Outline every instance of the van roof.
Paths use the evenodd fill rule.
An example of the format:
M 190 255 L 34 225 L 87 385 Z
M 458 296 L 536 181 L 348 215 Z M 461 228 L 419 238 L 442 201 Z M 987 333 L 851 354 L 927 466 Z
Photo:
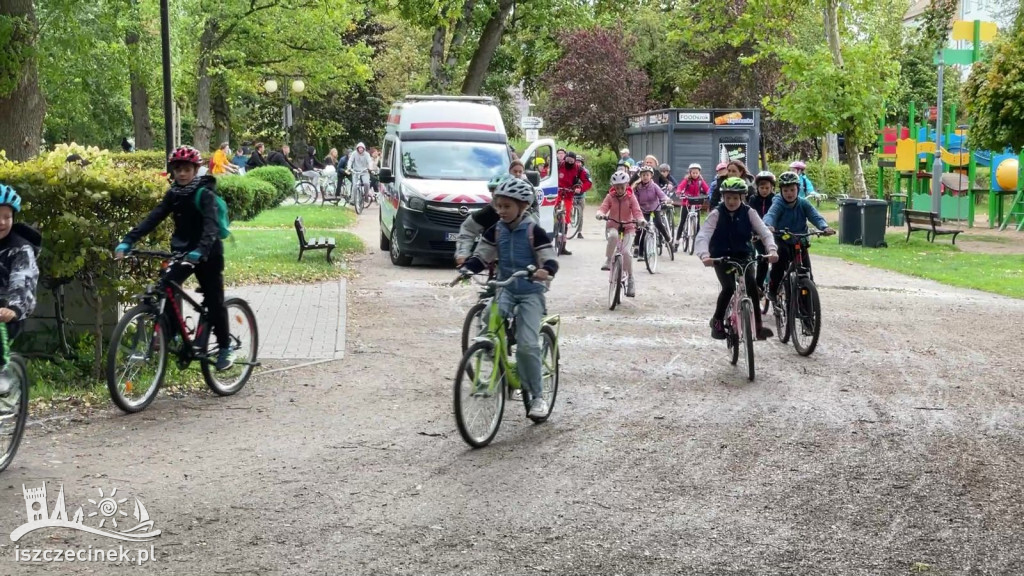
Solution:
M 481 132 L 506 135 L 506 131 L 498 108 L 490 97 L 425 96 L 411 95 L 393 105 L 387 119 L 387 129 L 389 133 L 424 130 L 448 130 L 464 132 Z

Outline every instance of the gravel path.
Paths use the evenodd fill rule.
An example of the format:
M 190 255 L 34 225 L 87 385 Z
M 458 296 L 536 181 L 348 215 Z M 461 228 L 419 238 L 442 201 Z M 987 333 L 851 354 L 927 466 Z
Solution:
M 707 324 L 718 288 L 714 275 L 692 257 L 664 263 L 658 275 L 639 274 L 638 295 L 612 313 L 605 308 L 606 274 L 598 270 L 604 249 L 590 220 L 587 239 L 574 242 L 548 297 L 549 309 L 562 315 L 561 390 L 550 422 L 535 426 L 511 403 L 495 443 L 483 450 L 467 450 L 454 427 L 450 388 L 458 358 L 458 336 L 464 312 L 475 301 L 472 287 L 444 288 L 454 271 L 438 266 L 393 267 L 383 252 L 372 251 L 354 264 L 360 275 L 349 282 L 346 359 L 256 379 L 239 396 L 221 399 L 205 394 L 183 399 L 159 398 L 146 412 L 129 417 L 111 412 L 61 428 L 33 427 L 12 467 L 0 477 L 0 531 L 9 532 L 25 520 L 22 489 L 47 481 L 51 505 L 62 482 L 69 509 L 114 486 L 143 500 L 162 535 L 153 542 L 158 560 L 141 567 L 101 563 L 64 564 L 61 573 L 146 574 L 911 574 L 1024 574 L 1022 377 L 1017 349 L 1024 327 L 1024 302 L 956 288 L 820 257 L 815 260 L 825 317 L 822 340 L 813 357 L 803 358 L 776 340 L 757 343 L 757 381 L 746 382 L 744 367 L 728 365 L 724 343 L 710 340 Z M 52 528 L 22 538 L 20 547 L 107 546 L 113 540 Z M 49 566 L 14 563 L 14 543 L 0 547 L 0 574 L 56 573 Z M 357 230 L 371 247 L 377 245 L 376 211 L 362 215 Z

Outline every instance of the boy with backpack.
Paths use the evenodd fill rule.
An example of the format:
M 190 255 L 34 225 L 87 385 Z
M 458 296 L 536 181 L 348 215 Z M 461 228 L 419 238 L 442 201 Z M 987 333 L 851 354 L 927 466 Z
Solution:
M 133 245 L 153 230 L 170 215 L 173 215 L 174 227 L 170 243 L 172 252 L 186 253 L 185 262 L 175 266 L 169 273 L 169 279 L 180 284 L 194 272 L 203 293 L 205 305 L 213 322 L 213 332 L 217 339 L 219 351 L 215 366 L 218 371 L 226 370 L 234 364 L 233 352 L 231 348 L 227 314 L 224 305 L 224 249 L 221 239 L 226 236 L 226 206 L 216 192 L 216 180 L 211 176 L 198 177 L 197 172 L 202 163 L 201 152 L 189 146 L 181 146 L 172 152 L 168 160 L 168 171 L 173 175 L 173 183 L 162 200 L 139 225 L 132 229 L 115 249 L 115 259 L 123 258 Z

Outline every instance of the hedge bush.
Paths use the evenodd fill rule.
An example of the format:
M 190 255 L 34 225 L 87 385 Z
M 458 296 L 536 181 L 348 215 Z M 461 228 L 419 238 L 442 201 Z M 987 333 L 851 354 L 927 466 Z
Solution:
M 229 209 L 229 219 L 233 221 L 240 220 L 249 220 L 273 205 L 279 191 L 271 184 L 263 180 L 247 176 L 231 175 L 222 175 L 217 178 L 217 192 L 223 198 Z
M 286 198 L 292 195 L 296 180 L 291 170 L 285 167 L 279 166 L 263 166 L 246 172 L 246 176 L 262 180 L 271 184 L 275 187 L 277 193 L 275 200 L 274 205 L 278 204 Z
M 143 170 L 155 170 L 161 172 L 166 171 L 167 157 L 164 151 L 146 150 L 127 153 L 121 152 L 110 153 L 110 157 L 116 167 Z
M 833 197 L 837 194 L 849 194 L 853 191 L 851 172 L 847 164 L 814 162 L 807 164 L 806 172 L 817 191 L 824 192 Z M 865 158 L 863 165 L 866 186 L 870 197 L 875 197 L 877 193 L 878 166 Z M 990 170 L 987 168 L 977 167 L 974 187 L 979 190 L 988 190 L 990 184 L 989 179 Z M 895 169 L 890 168 L 884 168 L 883 182 L 884 193 L 888 195 L 894 192 Z M 769 169 L 777 176 L 788 170 L 789 162 L 774 162 L 769 164 Z M 903 184 L 903 191 L 905 194 L 907 185 Z

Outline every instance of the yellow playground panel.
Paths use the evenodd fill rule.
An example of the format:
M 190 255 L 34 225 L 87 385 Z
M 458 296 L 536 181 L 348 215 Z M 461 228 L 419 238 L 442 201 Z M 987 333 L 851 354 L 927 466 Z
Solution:
M 896 161 L 895 169 L 901 171 L 916 171 L 918 167 L 918 155 L 924 153 L 934 155 L 937 148 L 935 142 L 918 142 L 912 139 L 902 139 L 897 142 Z M 941 152 L 942 161 L 953 168 L 961 168 L 967 166 L 970 161 L 970 152 L 951 152 L 943 148 Z

